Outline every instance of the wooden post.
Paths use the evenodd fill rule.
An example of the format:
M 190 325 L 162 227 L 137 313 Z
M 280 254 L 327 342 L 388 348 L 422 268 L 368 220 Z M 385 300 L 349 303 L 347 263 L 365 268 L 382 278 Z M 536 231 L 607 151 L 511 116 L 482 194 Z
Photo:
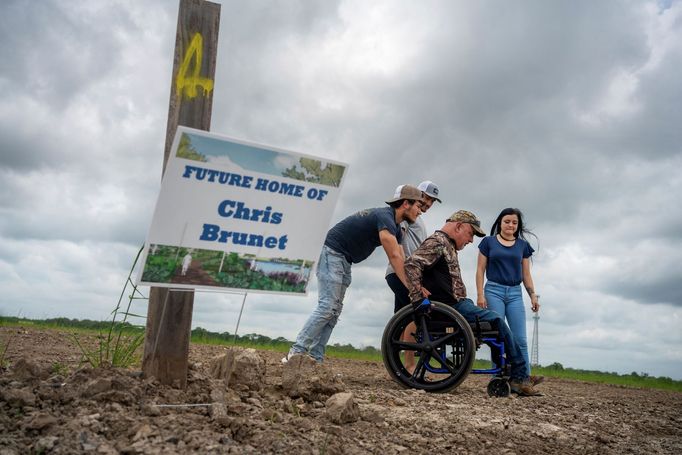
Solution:
M 176 39 L 163 167 L 164 173 L 177 127 L 181 125 L 209 131 L 210 127 L 214 76 L 215 72 L 220 14 L 220 5 L 203 0 L 180 0 Z M 144 375 L 156 377 L 161 383 L 185 388 L 187 383 L 188 359 L 194 292 L 190 290 L 170 290 L 166 288 L 151 287 L 150 292 L 142 367 Z

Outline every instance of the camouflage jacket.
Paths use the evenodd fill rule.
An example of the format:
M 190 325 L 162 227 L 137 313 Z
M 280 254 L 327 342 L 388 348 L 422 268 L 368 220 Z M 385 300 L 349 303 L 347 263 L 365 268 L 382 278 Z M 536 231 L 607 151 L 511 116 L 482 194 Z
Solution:
M 414 302 L 424 299 L 420 291 L 422 286 L 431 292 L 430 300 L 449 304 L 453 304 L 466 297 L 466 289 L 461 274 L 456 247 L 454 241 L 442 231 L 437 231 L 421 244 L 405 262 L 405 272 L 407 277 L 410 300 Z

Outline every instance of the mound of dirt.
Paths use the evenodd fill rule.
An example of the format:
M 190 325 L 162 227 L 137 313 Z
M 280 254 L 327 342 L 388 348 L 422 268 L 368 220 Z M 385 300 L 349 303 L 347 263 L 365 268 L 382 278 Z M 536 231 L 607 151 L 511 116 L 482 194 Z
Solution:
M 545 396 L 526 398 L 489 398 L 486 392 L 487 377 L 470 375 L 454 392 L 439 395 L 403 389 L 390 380 L 381 363 L 328 359 L 324 372 L 315 372 L 315 384 L 335 383 L 333 387 L 308 388 L 295 393 L 282 381 L 289 376 L 278 352 L 260 351 L 262 383 L 255 387 L 232 379 L 226 385 L 224 369 L 216 376 L 215 359 L 229 352 L 225 347 L 191 345 L 190 368 L 186 391 L 167 387 L 132 370 L 79 368 L 80 352 L 64 332 L 2 327 L 0 336 L 3 341 L 11 340 L 5 357 L 11 364 L 0 373 L 0 454 L 48 453 L 65 454 L 90 452 L 103 454 L 260 453 L 332 454 L 483 453 L 510 454 L 584 453 L 619 454 L 627 453 L 682 454 L 682 393 L 634 389 L 550 378 L 539 387 Z M 92 337 L 80 341 L 93 344 L 96 340 Z

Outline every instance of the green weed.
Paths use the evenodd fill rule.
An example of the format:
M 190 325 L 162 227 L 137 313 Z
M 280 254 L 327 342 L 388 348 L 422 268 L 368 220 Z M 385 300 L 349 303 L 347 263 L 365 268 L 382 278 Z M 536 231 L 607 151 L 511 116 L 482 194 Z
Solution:
M 330 433 L 326 432 L 325 435 L 324 439 L 319 450 L 319 454 L 322 455 L 326 455 L 329 441 Z
M 134 269 L 143 250 L 144 245 L 138 252 L 120 296 L 116 307 L 112 312 L 112 319 L 105 333 L 100 330 L 97 343 L 94 349 L 84 346 L 76 334 L 72 333 L 72 339 L 83 355 L 82 361 L 94 367 L 100 367 L 109 366 L 126 368 L 136 363 L 139 359 L 135 353 L 144 340 L 144 328 L 132 326 L 127 322 L 127 317 L 144 317 L 130 313 L 130 308 L 134 299 L 146 299 L 137 288 L 131 278 Z M 121 312 L 121 306 L 126 290 L 130 285 L 132 289 L 125 312 Z M 123 314 L 123 319 L 117 322 L 117 318 Z
M 51 365 L 50 372 L 53 374 L 60 375 L 64 376 L 68 374 L 68 367 L 60 362 L 56 362 Z
M 7 368 L 9 364 L 8 360 L 6 360 L 6 355 L 11 339 L 10 337 L 4 344 L 1 340 L 0 343 L 0 370 Z

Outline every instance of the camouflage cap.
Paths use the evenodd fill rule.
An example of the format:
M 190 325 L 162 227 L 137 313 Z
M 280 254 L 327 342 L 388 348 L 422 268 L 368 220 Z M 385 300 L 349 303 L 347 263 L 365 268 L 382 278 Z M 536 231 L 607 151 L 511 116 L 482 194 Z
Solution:
M 480 220 L 471 212 L 464 210 L 459 210 L 451 215 L 445 222 L 459 222 L 466 223 L 472 225 L 475 235 L 481 237 L 485 237 L 486 233 L 481 229 L 480 224 Z
M 387 205 L 397 201 L 402 200 L 408 200 L 423 201 L 423 196 L 422 191 L 415 187 L 411 185 L 399 185 L 396 189 L 392 198 L 386 201 Z

